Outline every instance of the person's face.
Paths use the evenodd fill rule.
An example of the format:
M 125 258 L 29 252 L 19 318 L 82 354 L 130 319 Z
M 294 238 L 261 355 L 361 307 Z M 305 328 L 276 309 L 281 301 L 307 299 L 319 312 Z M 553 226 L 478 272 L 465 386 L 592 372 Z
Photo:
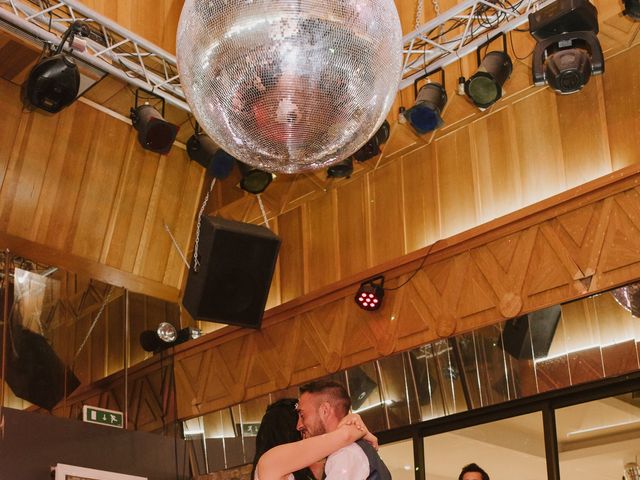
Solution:
M 301 432 L 303 438 L 312 437 L 326 433 L 326 428 L 320 414 L 320 400 L 316 395 L 306 392 L 300 396 L 298 403 L 298 415 L 297 430 Z
M 481 473 L 477 472 L 467 472 L 463 475 L 462 480 L 482 480 L 482 476 Z

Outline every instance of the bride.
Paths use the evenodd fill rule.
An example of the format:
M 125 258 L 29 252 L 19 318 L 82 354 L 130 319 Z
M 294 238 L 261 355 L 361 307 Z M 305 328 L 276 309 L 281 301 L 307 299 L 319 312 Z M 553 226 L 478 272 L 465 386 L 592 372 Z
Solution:
M 269 406 L 262 420 L 256 439 L 256 451 L 253 464 L 252 480 L 314 480 L 313 470 L 320 479 L 322 475 L 322 461 L 328 457 L 327 462 L 331 462 L 331 454 L 349 445 L 362 437 L 377 448 L 377 438 L 367 430 L 358 414 L 347 415 L 340 423 L 336 430 L 325 434 L 303 439 L 296 428 L 298 417 L 295 399 L 282 399 Z

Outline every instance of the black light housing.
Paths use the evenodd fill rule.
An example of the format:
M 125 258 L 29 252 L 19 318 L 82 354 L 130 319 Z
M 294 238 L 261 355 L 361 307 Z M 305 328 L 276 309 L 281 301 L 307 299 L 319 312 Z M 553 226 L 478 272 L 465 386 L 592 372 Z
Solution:
M 356 304 L 361 308 L 365 310 L 372 311 L 379 309 L 382 303 L 382 300 L 384 296 L 384 276 L 378 276 L 362 283 L 359 288 L 354 297 Z
M 143 349 L 148 352 L 157 353 L 192 339 L 198 338 L 201 334 L 200 330 L 195 328 L 189 327 L 177 330 L 175 326 L 168 322 L 161 322 L 158 326 L 156 330 L 145 330 L 140 335 L 140 343 Z
M 135 108 L 131 108 L 130 115 L 134 128 L 138 131 L 138 140 L 142 148 L 161 154 L 167 154 L 170 150 L 175 140 L 179 127 L 164 120 L 164 112 L 165 102 L 163 98 L 156 95 L 151 92 L 145 92 L 161 101 L 162 105 L 162 114 L 156 108 L 148 104 L 138 105 L 139 93 L 140 89 L 137 89 L 135 96 Z
M 207 135 L 202 133 L 196 127 L 196 133 L 189 138 L 186 145 L 187 152 L 190 159 L 197 162 L 204 167 L 209 175 L 218 179 L 224 179 L 229 176 L 237 160 L 215 144 Z
M 414 82 L 414 93 L 416 99 L 413 106 L 401 113 L 418 134 L 424 134 L 441 127 L 444 123 L 441 115 L 448 99 L 446 91 L 444 87 L 445 83 L 444 70 L 440 69 L 418 78 Z M 437 72 L 440 71 L 442 76 L 441 83 L 428 83 L 421 87 L 419 92 L 417 88 L 418 82 Z
M 327 168 L 327 178 L 349 178 L 353 172 L 353 162 L 352 158 L 348 158 L 331 166 Z
M 356 161 L 363 162 L 372 158 L 381 153 L 380 146 L 388 140 L 390 133 L 390 125 L 386 119 L 379 128 L 373 137 L 358 150 L 354 153 L 353 157 Z
M 487 108 L 499 100 L 502 96 L 502 87 L 511 74 L 513 67 L 511 59 L 507 52 L 506 35 L 500 34 L 503 39 L 503 51 L 492 51 L 487 53 L 480 62 L 480 52 L 483 46 L 487 45 L 498 37 L 494 37 L 476 49 L 476 54 L 478 65 L 478 70 L 465 82 L 464 87 L 465 93 L 476 106 L 480 108 Z
M 625 8 L 624 9 L 623 14 L 631 18 L 636 21 L 640 21 L 640 0 L 624 0 L 624 4 Z
M 592 75 L 604 73 L 604 59 L 601 47 L 596 35 L 598 31 L 597 10 L 588 0 L 558 0 L 529 16 L 530 33 L 538 40 L 533 54 L 532 71 L 534 84 L 538 86 L 547 84 L 556 91 L 562 94 L 570 94 L 581 90 L 588 82 Z
M 75 21 L 65 32 L 54 54 L 39 61 L 33 68 L 29 74 L 24 92 L 24 101 L 28 106 L 38 108 L 51 113 L 56 113 L 73 103 L 78 94 L 80 86 L 80 75 L 77 65 L 72 57 L 62 52 L 67 39 L 71 45 L 76 35 L 89 36 L 88 26 L 83 21 Z
M 274 178 L 272 173 L 267 172 L 238 161 L 238 165 L 242 176 L 239 186 L 241 188 L 249 193 L 255 194 L 259 194 L 265 191 Z

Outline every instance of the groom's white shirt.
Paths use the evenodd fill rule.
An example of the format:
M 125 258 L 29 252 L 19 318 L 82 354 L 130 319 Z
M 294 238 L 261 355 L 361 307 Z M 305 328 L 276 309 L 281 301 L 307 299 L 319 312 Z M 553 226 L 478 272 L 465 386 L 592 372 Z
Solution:
M 368 458 L 362 449 L 355 442 L 335 452 L 329 456 L 325 465 L 325 474 L 326 480 L 365 480 L 369 476 L 370 470 Z

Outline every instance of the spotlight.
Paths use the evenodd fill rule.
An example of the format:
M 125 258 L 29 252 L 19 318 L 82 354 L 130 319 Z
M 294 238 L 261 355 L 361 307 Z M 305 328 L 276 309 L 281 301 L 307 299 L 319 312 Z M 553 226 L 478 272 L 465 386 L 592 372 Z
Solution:
M 141 333 L 140 338 L 140 344 L 145 351 L 157 353 L 192 339 L 198 338 L 202 333 L 198 328 L 189 327 L 177 330 L 175 326 L 167 322 L 161 322 L 156 330 L 146 330 Z
M 390 132 L 390 126 L 387 120 L 385 120 L 373 137 L 358 150 L 354 153 L 353 158 L 359 162 L 364 162 L 374 157 L 380 153 L 380 145 L 385 143 L 388 140 Z
M 361 308 L 365 310 L 372 311 L 379 309 L 382 303 L 382 300 L 384 296 L 384 276 L 379 276 L 362 283 L 359 288 L 354 297 L 356 304 Z
M 487 45 L 493 41 L 495 37 L 479 47 L 476 51 L 478 66 L 478 70 L 464 83 L 464 92 L 477 107 L 484 109 L 489 107 L 501 98 L 502 94 L 502 87 L 511 74 L 513 67 L 511 59 L 507 53 L 506 36 L 502 33 L 503 40 L 503 51 L 492 51 L 487 53 L 480 63 L 480 52 L 483 46 Z
M 262 193 L 270 184 L 274 178 L 273 174 L 253 167 L 238 161 L 238 165 L 242 174 L 242 178 L 239 184 L 241 188 L 249 193 L 256 194 Z
M 538 86 L 547 84 L 556 91 L 562 94 L 569 94 L 581 90 L 587 83 L 591 75 L 604 73 L 604 60 L 601 47 L 596 35 L 598 31 L 597 12 L 596 8 L 586 0 L 559 0 L 529 15 L 530 32 L 538 41 L 534 50 L 532 65 L 533 83 Z
M 54 54 L 39 61 L 31 71 L 28 77 L 24 94 L 24 100 L 27 105 L 41 109 L 50 113 L 56 113 L 73 103 L 78 94 L 80 86 L 80 75 L 77 65 L 72 57 L 62 53 L 65 44 L 68 40 L 71 46 L 75 35 L 86 36 L 90 35 L 88 27 L 83 21 L 75 21 L 65 32 Z
M 206 169 L 208 174 L 218 179 L 224 179 L 229 176 L 235 164 L 236 160 L 224 150 L 219 148 L 207 135 L 200 133 L 196 127 L 196 133 L 189 138 L 186 145 L 188 155 L 190 159 L 195 161 L 201 165 Z
M 634 20 L 639 21 L 640 19 L 640 0 L 624 0 L 624 5 L 625 7 L 623 13 L 624 15 L 628 16 Z
M 137 89 L 135 96 L 135 108 L 131 109 L 130 116 L 133 126 L 138 132 L 138 141 L 143 148 L 157 153 L 164 154 L 169 152 L 175 140 L 179 127 L 164 120 L 164 108 L 165 104 L 164 99 L 150 92 L 145 92 L 162 101 L 162 113 L 158 112 L 153 106 L 146 104 L 138 106 L 139 89 Z
M 401 113 L 418 134 L 424 134 L 441 127 L 444 123 L 441 116 L 443 110 L 447 102 L 447 94 L 444 86 L 445 84 L 444 70 L 440 69 L 442 77 L 441 83 L 428 83 L 421 87 L 418 92 L 417 85 L 419 81 L 436 72 L 425 75 L 417 79 L 414 83 L 414 92 L 416 99 L 414 105 L 410 108 Z
M 353 172 L 353 162 L 351 158 L 348 158 L 331 166 L 327 170 L 327 178 L 349 178 Z

